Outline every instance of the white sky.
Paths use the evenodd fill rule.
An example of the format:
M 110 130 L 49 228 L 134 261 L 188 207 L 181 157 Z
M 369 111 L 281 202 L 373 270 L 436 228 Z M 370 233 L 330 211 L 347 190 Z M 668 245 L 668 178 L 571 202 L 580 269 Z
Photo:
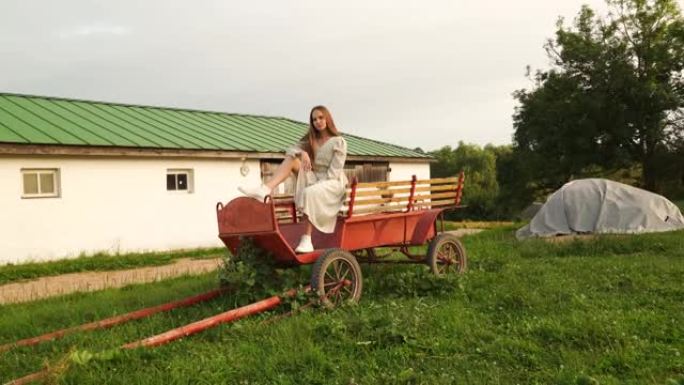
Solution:
M 431 150 L 463 141 L 482 145 L 511 143 L 514 90 L 532 85 L 524 76 L 526 65 L 545 70 L 549 65 L 542 44 L 554 34 L 558 15 L 571 22 L 583 3 L 603 11 L 603 0 L 515 0 L 334 1 L 320 0 L 285 1 L 93 0 L 1 0 L 0 5 L 0 91 L 152 105 L 283 116 L 306 122 L 310 108 L 318 103 L 329 106 L 339 130 L 408 147 Z

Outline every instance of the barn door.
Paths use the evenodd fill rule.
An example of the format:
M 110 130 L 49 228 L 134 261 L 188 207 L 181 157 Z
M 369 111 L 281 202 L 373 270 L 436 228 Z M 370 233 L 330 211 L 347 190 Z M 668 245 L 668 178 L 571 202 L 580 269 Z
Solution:
M 267 161 L 261 160 L 261 175 L 262 183 L 264 183 L 272 178 L 275 171 L 281 163 L 280 161 Z M 276 195 L 290 195 L 294 194 L 294 190 L 296 182 L 296 175 L 292 173 L 284 182 L 279 185 L 274 193 Z
M 390 170 L 388 162 L 348 162 L 345 166 L 345 172 L 350 182 L 355 175 L 359 182 L 379 182 L 388 180 Z

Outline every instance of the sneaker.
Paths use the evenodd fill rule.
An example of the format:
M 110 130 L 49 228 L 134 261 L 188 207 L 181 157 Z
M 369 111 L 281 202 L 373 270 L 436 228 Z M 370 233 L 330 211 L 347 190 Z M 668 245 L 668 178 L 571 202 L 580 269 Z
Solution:
M 299 244 L 295 250 L 298 253 L 304 253 L 313 252 L 314 250 L 311 239 L 311 236 L 305 234 L 302 237 Z
M 239 186 L 238 189 L 239 191 L 247 196 L 258 200 L 262 203 L 267 195 L 271 194 L 271 189 L 262 183 L 260 186 L 251 187 Z

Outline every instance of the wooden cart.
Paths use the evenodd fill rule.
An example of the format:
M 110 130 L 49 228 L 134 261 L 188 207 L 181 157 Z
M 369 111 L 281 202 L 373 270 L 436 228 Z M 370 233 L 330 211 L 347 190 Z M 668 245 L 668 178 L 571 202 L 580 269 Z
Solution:
M 237 253 L 241 240 L 245 237 L 251 238 L 255 244 L 271 253 L 278 263 L 285 265 L 314 264 L 311 279 L 312 290 L 316 291 L 325 305 L 334 306 L 346 300 L 358 301 L 362 291 L 362 273 L 358 262 L 426 263 L 436 275 L 465 272 L 467 261 L 466 253 L 461 243 L 453 234 L 444 232 L 443 215 L 444 210 L 459 208 L 464 184 L 464 175 L 462 171 L 458 177 L 418 180 L 414 175 L 411 180 L 386 182 L 358 183 L 355 178 L 348 187 L 344 206 L 338 215 L 335 231 L 329 235 L 313 229 L 312 240 L 317 249 L 310 253 L 296 254 L 294 249 L 305 230 L 305 225 L 298 216 L 291 196 L 267 196 L 263 202 L 247 197 L 238 197 L 226 204 L 218 203 L 216 208 L 220 238 L 233 254 Z M 409 247 L 428 244 L 426 254 L 411 254 Z M 397 250 L 406 256 L 407 260 L 390 260 L 387 256 L 396 255 Z M 438 230 L 438 219 L 441 226 Z

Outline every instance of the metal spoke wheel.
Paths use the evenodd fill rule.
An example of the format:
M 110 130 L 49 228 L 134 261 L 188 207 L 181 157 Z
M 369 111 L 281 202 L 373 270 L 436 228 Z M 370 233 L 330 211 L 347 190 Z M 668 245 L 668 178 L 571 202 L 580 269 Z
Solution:
M 457 273 L 462 273 L 466 271 L 467 265 L 467 258 L 465 250 L 459 239 L 455 235 L 447 233 L 441 233 L 434 238 L 430 243 L 427 258 L 427 263 L 431 270 L 434 274 L 440 276 Z
M 331 308 L 338 306 L 347 301 L 351 301 L 358 302 L 361 296 L 362 290 L 362 278 L 361 269 L 355 257 L 350 253 L 341 249 L 328 249 L 321 254 L 313 266 L 311 280 L 311 288 L 318 295 L 321 302 L 324 306 Z

